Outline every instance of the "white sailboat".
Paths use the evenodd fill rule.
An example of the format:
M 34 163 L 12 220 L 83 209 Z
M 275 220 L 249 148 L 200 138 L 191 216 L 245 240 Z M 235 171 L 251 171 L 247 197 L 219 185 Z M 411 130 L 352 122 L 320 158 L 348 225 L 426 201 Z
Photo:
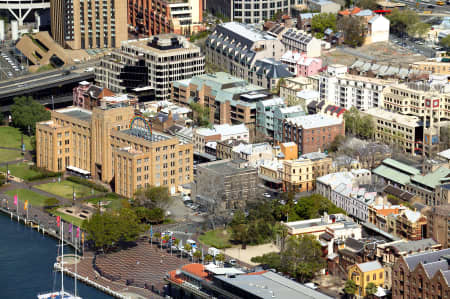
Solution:
M 77 281 L 76 274 L 75 272 L 75 295 L 72 294 L 64 290 L 64 253 L 63 222 L 61 221 L 61 258 L 60 262 L 61 280 L 61 287 L 60 291 L 51 292 L 37 295 L 37 299 L 82 299 L 81 297 L 77 296 L 77 290 L 76 285 Z M 77 258 L 76 251 L 75 249 L 75 258 Z

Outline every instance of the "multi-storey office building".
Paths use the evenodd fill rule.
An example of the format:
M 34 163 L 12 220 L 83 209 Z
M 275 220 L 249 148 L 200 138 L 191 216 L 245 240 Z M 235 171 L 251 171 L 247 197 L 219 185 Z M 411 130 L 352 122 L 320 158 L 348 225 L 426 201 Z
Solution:
M 214 74 L 207 74 L 194 77 L 190 79 L 173 82 L 171 98 L 173 102 L 184 105 L 188 105 L 193 101 L 198 103 L 209 110 L 210 119 L 211 123 L 224 124 L 237 124 L 242 123 L 246 124 L 250 131 L 250 135 L 254 131 L 256 118 L 256 104 L 261 101 L 270 99 L 274 96 L 266 89 L 255 85 L 249 84 L 244 80 L 223 72 L 219 72 Z
M 128 0 L 128 23 L 139 31 L 149 35 L 156 35 L 164 33 L 172 33 L 186 35 L 203 30 L 202 20 L 203 22 L 203 0 L 146 0 L 142 1 L 132 0 Z
M 383 92 L 384 104 L 384 109 L 394 112 L 402 114 L 418 116 L 424 124 L 423 153 L 428 156 L 435 153 L 439 152 L 439 130 L 441 126 L 441 121 L 450 119 L 450 92 L 447 92 L 448 88 L 445 83 L 441 84 L 437 83 L 432 83 L 412 82 L 405 84 L 396 84 L 388 86 Z
M 233 22 L 221 24 L 216 26 L 212 34 L 210 34 L 205 43 L 206 59 L 209 62 L 218 66 L 225 71 L 237 77 L 245 79 L 251 83 L 256 84 L 257 79 L 255 76 L 256 70 L 255 65 L 258 60 L 266 60 L 270 58 L 278 61 L 284 53 L 284 47 L 281 41 L 263 31 L 258 30 L 249 25 Z
M 300 116 L 292 118 L 288 118 L 283 121 L 283 142 L 295 142 L 298 146 L 299 152 L 303 154 L 323 150 L 339 135 L 345 135 L 345 125 L 343 119 L 323 114 L 314 114 L 312 115 Z
M 36 131 L 36 140 L 37 166 L 56 172 L 68 170 L 91 176 L 95 179 L 114 186 L 114 191 L 123 196 L 130 197 L 140 188 L 148 186 L 167 186 L 171 193 L 175 193 L 178 186 L 193 181 L 193 144 L 184 144 L 177 139 L 160 133 L 152 132 L 147 122 L 139 117 L 135 118 L 133 107 L 126 107 L 107 109 L 95 108 L 91 111 L 76 107 L 70 107 L 52 112 L 51 120 L 38 123 Z
M 173 81 L 186 79 L 204 73 L 204 57 L 201 52 L 200 48 L 187 41 L 185 37 L 173 34 L 157 35 L 147 39 L 132 40 L 123 42 L 120 49 L 112 52 L 111 55 L 102 59 L 96 73 L 96 81 L 104 87 L 108 88 L 114 92 L 120 92 L 124 93 L 138 87 L 149 87 L 154 89 L 156 100 L 165 100 L 169 99 L 171 85 Z
M 322 99 L 334 104 L 334 105 L 349 109 L 354 106 L 360 110 L 366 110 L 375 107 L 383 107 L 383 90 L 387 85 L 395 83 L 395 81 L 372 78 L 363 76 L 351 75 L 346 73 L 346 67 L 338 65 L 329 66 L 327 73 L 320 75 L 320 95 Z
M 103 48 L 114 48 L 119 47 L 121 42 L 128 39 L 127 16 L 127 12 L 126 1 L 116 0 L 88 0 L 84 1 L 62 0 L 51 0 L 51 32 L 55 41 L 62 46 L 74 49 Z
M 250 1 L 238 0 L 208 0 L 206 3 L 206 9 L 214 15 L 222 15 L 234 21 L 248 23 L 256 23 L 273 18 L 279 11 L 286 14 L 290 14 L 290 10 L 297 5 L 303 4 L 304 0 L 254 0 Z
M 375 139 L 384 143 L 395 145 L 405 152 L 411 154 L 421 153 L 422 149 L 423 135 L 423 126 L 418 117 L 414 116 L 403 115 L 378 108 L 371 108 L 362 113 L 371 116 L 375 130 L 374 135 Z

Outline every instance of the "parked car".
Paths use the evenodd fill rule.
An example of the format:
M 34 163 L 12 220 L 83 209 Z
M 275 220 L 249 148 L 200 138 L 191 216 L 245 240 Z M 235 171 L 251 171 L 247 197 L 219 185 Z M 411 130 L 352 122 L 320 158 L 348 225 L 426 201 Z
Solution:
M 266 198 L 271 198 L 271 195 L 270 194 L 266 192 L 267 193 L 265 193 L 262 195 Z

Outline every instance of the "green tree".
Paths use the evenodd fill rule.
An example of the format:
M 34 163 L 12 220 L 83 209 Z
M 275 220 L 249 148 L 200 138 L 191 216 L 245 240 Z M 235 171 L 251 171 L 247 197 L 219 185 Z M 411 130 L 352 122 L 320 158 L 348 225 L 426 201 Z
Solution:
M 362 9 L 368 9 L 372 10 L 376 9 L 378 5 L 376 1 L 374 0 L 360 0 L 358 1 L 357 2 L 357 6 L 361 8 Z
M 2 174 L 0 174 L 0 186 L 4 185 L 6 182 L 6 176 Z
M 290 237 L 287 241 L 286 247 L 278 253 L 273 253 L 265 254 L 262 256 L 252 258 L 251 261 L 257 263 L 263 264 L 282 272 L 287 273 L 301 282 L 304 282 L 312 279 L 317 272 L 325 267 L 325 260 L 322 256 L 322 251 L 320 243 L 316 240 L 314 236 L 305 235 L 300 237 Z
M 257 263 L 262 265 L 266 265 L 268 268 L 275 269 L 281 269 L 281 262 L 280 253 L 274 252 L 270 252 L 272 253 L 268 253 L 261 256 L 252 257 L 251 260 L 253 263 Z M 282 249 L 281 252 L 283 252 Z
M 184 249 L 188 255 L 189 257 L 192 249 L 192 246 L 188 243 L 187 242 L 184 246 Z
M 344 43 L 352 47 L 357 47 L 361 46 L 364 42 L 365 38 L 365 29 L 363 19 L 359 17 L 347 16 L 348 17 L 343 17 L 339 19 L 338 26 L 338 30 L 344 32 Z
M 403 34 L 407 33 L 410 28 L 417 25 L 416 24 L 420 23 L 420 18 L 417 13 L 410 9 L 404 9 L 400 10 L 395 8 L 390 14 L 386 16 L 390 21 L 390 26 L 393 31 L 398 33 Z
M 159 232 L 154 232 L 153 235 L 152 239 L 156 240 L 156 243 L 160 243 L 161 233 Z
M 213 256 L 212 256 L 208 254 L 204 257 L 204 261 L 205 263 L 209 263 L 213 260 Z
M 119 240 L 117 241 L 124 242 L 135 242 L 144 229 L 144 226 L 140 225 L 136 213 L 131 209 L 124 208 L 120 210 L 120 213 L 114 215 L 113 217 L 116 222 L 116 228 L 119 233 Z
M 45 109 L 45 107 L 31 97 L 22 96 L 14 98 L 14 103 L 11 107 L 11 114 L 14 127 L 20 128 L 23 132 L 28 133 L 34 135 L 35 131 L 35 126 L 37 122 L 49 120 L 51 116 L 50 112 Z
M 232 229 L 232 236 L 231 238 L 242 245 L 242 249 L 246 249 L 247 244 L 249 240 L 249 225 L 247 224 L 238 224 L 240 225 L 235 225 L 231 227 Z
M 315 37 L 320 39 L 324 36 L 324 32 L 327 28 L 331 28 L 334 31 L 336 31 L 336 15 L 331 13 L 319 13 L 321 14 L 314 15 L 311 22 L 311 29 L 315 36 Z
M 439 41 L 440 45 L 447 49 L 449 49 L 450 47 L 450 35 L 448 35 L 446 36 Z
M 218 253 L 215 257 L 215 260 L 218 262 L 223 263 L 225 260 L 225 255 L 221 253 L 219 255 Z
M 195 124 L 201 127 L 207 127 L 211 126 L 210 119 L 210 110 L 206 107 L 205 107 L 200 104 L 195 102 L 191 102 L 189 105 L 193 112 L 193 117 Z
M 425 37 L 428 32 L 429 32 L 431 25 L 427 23 L 421 22 L 419 22 L 408 26 L 407 31 L 408 35 L 412 37 L 417 37 L 421 38 Z
M 164 212 L 161 208 L 157 208 L 149 209 L 145 207 L 137 207 L 134 209 L 138 218 L 141 223 L 145 223 L 156 224 L 161 223 L 164 219 Z
M 352 280 L 347 280 L 344 287 L 344 293 L 351 296 L 354 296 L 356 292 L 357 288 L 356 283 Z
M 337 152 L 339 148 L 340 148 L 343 143 L 345 139 L 345 136 L 341 135 L 337 135 L 333 141 L 329 144 L 327 150 L 330 152 Z
M 148 187 L 143 189 L 139 189 L 135 194 L 135 198 L 134 205 L 140 207 L 144 207 L 150 209 L 158 208 L 164 211 L 172 202 L 172 197 L 170 196 L 168 188 L 161 186 L 155 187 Z
M 196 262 L 200 262 L 200 260 L 202 256 L 202 254 L 200 250 L 196 250 L 193 254 L 193 257 L 198 261 Z
M 356 107 L 352 107 L 352 108 L 344 113 L 344 118 L 345 122 L 346 132 L 359 137 L 366 139 L 372 138 L 374 131 L 373 119 L 370 115 L 366 115 L 362 117 L 361 116 L 359 111 Z
M 374 283 L 370 282 L 371 283 L 368 283 L 365 289 L 366 293 L 367 296 L 370 297 L 376 293 L 377 291 L 377 287 Z

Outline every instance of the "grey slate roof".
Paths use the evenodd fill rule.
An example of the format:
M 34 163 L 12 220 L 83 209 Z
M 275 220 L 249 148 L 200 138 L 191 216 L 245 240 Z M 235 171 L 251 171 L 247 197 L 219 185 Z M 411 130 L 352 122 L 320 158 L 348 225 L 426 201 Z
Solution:
M 421 253 L 412 255 L 405 257 L 404 258 L 404 259 L 410 270 L 411 271 L 415 269 L 418 264 L 423 263 L 430 263 L 438 261 L 445 255 L 450 255 L 450 248 L 446 248 L 448 249 L 438 250 L 440 251 Z
M 269 79 L 275 79 L 282 78 L 291 77 L 294 75 L 287 70 L 287 66 L 282 63 L 279 61 L 277 61 L 272 58 L 264 58 L 266 59 L 257 60 L 255 63 L 256 73 L 257 75 L 261 75 L 266 77 Z
M 440 261 L 424 264 L 424 268 L 429 278 L 432 278 L 435 274 L 435 273 L 439 271 L 439 270 L 448 271 L 448 262 L 445 260 L 440 260 Z
M 391 246 L 399 252 L 410 252 L 408 251 L 414 252 L 423 251 L 429 249 L 433 246 L 438 244 L 437 242 L 430 238 L 426 238 L 428 239 L 424 239 L 415 241 L 407 241 L 399 243 L 393 245 Z

